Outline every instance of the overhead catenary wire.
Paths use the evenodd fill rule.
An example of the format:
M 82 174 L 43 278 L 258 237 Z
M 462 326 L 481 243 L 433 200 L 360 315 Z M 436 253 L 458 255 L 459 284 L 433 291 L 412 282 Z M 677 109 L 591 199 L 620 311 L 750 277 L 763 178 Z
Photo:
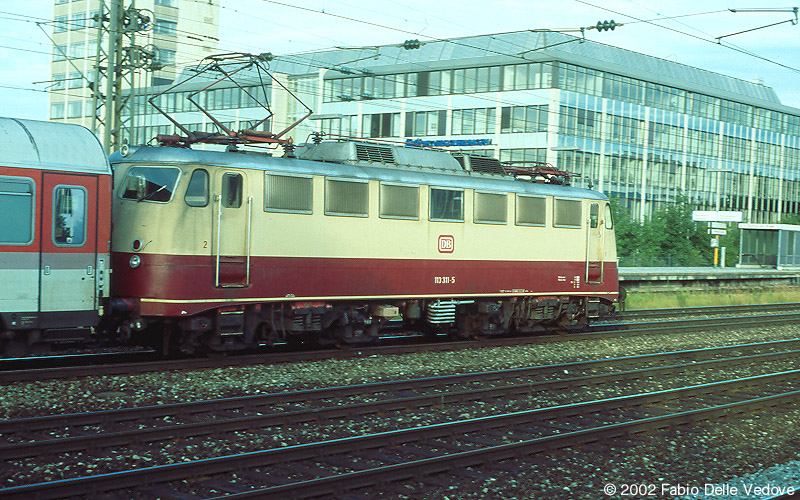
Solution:
M 573 0 L 579 3 L 600 9 L 619 15 L 631 18 L 640 22 L 644 22 L 663 29 L 696 39 L 705 42 L 720 46 L 725 48 L 763 61 L 772 64 L 776 65 L 800 74 L 800 69 L 774 60 L 751 51 L 741 48 L 729 43 L 723 43 L 719 42 L 715 39 L 709 39 L 656 23 L 650 20 L 646 20 L 599 5 L 594 4 L 585 0 Z
M 451 39 L 439 39 L 434 37 L 431 39 L 452 43 L 459 43 L 468 47 L 475 48 L 469 44 L 465 43 L 462 41 L 455 41 Z M 515 56 L 520 57 L 521 60 L 526 61 L 531 61 L 525 57 L 521 57 L 517 54 L 507 52 L 495 51 L 498 55 L 510 56 L 514 57 Z M 376 23 L 371 23 L 367 21 L 357 20 L 359 19 L 346 18 L 351 19 L 356 22 L 364 22 L 368 24 L 373 24 L 377 26 L 381 26 L 387 29 L 396 29 L 389 26 L 379 25 Z M 398 30 L 407 34 L 418 35 L 422 35 L 419 33 L 406 30 Z M 262 0 L 269 2 L 292 7 L 296 7 L 272 0 Z M 323 14 L 328 15 L 340 16 L 326 12 L 316 11 L 313 9 L 309 9 L 303 8 L 309 10 Z M 695 15 L 704 15 L 708 13 L 700 13 L 696 14 L 688 14 L 683 17 Z M 525 47 L 518 47 L 521 49 L 528 49 Z M 413 62 L 418 64 L 418 60 Z M 513 105 L 518 103 L 509 103 Z
M 499 99 L 493 95 L 492 97 L 484 99 L 489 103 L 499 104 L 501 105 L 506 104 L 511 106 L 527 104 L 524 102 L 515 102 L 505 99 Z M 390 102 L 394 99 L 381 99 L 385 102 L 380 104 L 387 109 L 395 109 L 400 110 L 401 108 Z M 497 52 L 507 56 L 514 56 L 517 54 L 506 52 Z M 412 32 L 405 30 L 400 30 L 411 34 L 424 36 L 417 32 Z M 709 13 L 699 13 L 697 14 L 688 14 L 681 17 L 687 17 L 693 15 L 704 15 Z M 449 39 L 439 39 L 448 42 L 453 42 Z M 321 14 L 331 15 L 330 13 L 320 12 Z M 287 5 L 280 2 L 270 2 L 285 5 Z M 529 59 L 521 58 L 524 61 L 529 62 Z M 641 20 L 637 22 L 646 22 L 649 20 Z M 363 22 L 357 19 L 352 19 L 357 22 Z M 482 98 L 485 96 L 479 96 L 478 94 L 477 98 Z M 373 103 L 376 101 L 370 101 Z

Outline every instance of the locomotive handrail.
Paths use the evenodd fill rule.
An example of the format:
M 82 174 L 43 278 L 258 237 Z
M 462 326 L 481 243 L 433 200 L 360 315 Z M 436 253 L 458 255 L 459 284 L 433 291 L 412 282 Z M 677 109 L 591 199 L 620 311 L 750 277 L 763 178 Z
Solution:
M 249 195 L 248 200 L 248 215 L 247 219 L 246 244 L 247 247 L 246 252 L 246 271 L 245 286 L 250 286 L 250 276 L 251 254 L 251 248 L 252 244 L 251 237 L 252 217 L 252 213 L 253 197 Z
M 217 223 L 216 246 L 216 255 L 215 278 L 215 287 L 219 288 L 220 284 L 220 270 L 221 230 L 222 208 L 222 199 L 221 195 L 215 195 L 215 201 L 217 201 Z

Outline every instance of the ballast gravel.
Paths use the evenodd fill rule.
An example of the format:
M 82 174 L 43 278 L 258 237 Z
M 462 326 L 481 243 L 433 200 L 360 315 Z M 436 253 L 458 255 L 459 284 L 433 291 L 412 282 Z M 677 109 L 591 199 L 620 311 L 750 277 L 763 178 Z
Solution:
M 505 461 L 490 470 L 478 470 L 443 487 L 411 483 L 395 487 L 391 493 L 374 492 L 364 498 L 498 499 L 531 498 L 565 499 L 636 498 L 726 499 L 765 498 L 756 496 L 730 496 L 732 489 L 723 485 L 749 481 L 751 494 L 756 487 L 800 485 L 798 461 L 800 457 L 800 407 L 780 407 L 758 414 L 748 414 L 720 422 L 705 422 L 624 440 L 557 451 L 532 457 L 523 462 Z M 486 348 L 454 352 L 372 356 L 363 358 L 225 368 L 186 372 L 168 372 L 17 383 L 6 386 L 0 394 L 0 415 L 5 419 L 171 403 L 359 383 L 608 358 L 630 355 L 793 338 L 800 338 L 800 325 L 734 331 L 602 339 L 523 346 Z M 146 457 L 127 457 L 132 466 L 148 466 Z M 727 495 L 708 496 L 707 489 L 719 485 Z M 61 466 L 66 469 L 83 467 L 66 459 Z M 406 422 L 397 422 L 398 429 L 410 425 Z M 185 447 L 180 453 L 192 455 Z

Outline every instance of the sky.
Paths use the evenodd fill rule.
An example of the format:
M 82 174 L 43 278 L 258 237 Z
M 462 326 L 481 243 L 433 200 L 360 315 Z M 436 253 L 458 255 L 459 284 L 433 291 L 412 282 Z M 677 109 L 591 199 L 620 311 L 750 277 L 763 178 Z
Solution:
M 800 25 L 794 24 L 793 6 L 771 0 L 662 0 L 658 2 L 642 0 L 499 0 L 491 2 L 472 0 L 369 0 L 221 0 L 220 23 L 220 52 L 232 51 L 286 55 L 340 47 L 366 46 L 401 43 L 408 39 L 426 40 L 533 29 L 563 30 L 576 35 L 578 29 L 593 26 L 599 21 L 612 20 L 623 24 L 612 31 L 585 30 L 587 39 L 716 72 L 748 81 L 759 81 L 774 89 L 783 104 L 800 109 Z M 50 41 L 36 23 L 52 21 L 53 0 L 0 0 L 0 116 L 47 120 Z M 205 0 L 179 0 L 183 8 Z M 768 9 L 764 12 L 744 11 L 753 8 Z

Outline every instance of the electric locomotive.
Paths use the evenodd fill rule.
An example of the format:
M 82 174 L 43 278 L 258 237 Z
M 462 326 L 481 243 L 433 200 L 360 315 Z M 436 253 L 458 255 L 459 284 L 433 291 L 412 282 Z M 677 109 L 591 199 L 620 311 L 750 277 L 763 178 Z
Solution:
M 291 149 L 282 157 L 235 146 L 217 152 L 165 146 L 126 147 L 109 158 L 115 172 L 111 258 L 114 271 L 113 308 L 128 335 L 149 337 L 165 350 L 228 350 L 307 339 L 337 344 L 369 342 L 388 332 L 452 333 L 461 337 L 579 327 L 613 309 L 618 296 L 614 227 L 607 198 L 599 192 L 568 186 L 570 174 L 545 165 L 523 168 L 505 166 L 493 159 L 390 144 L 340 140 L 318 141 Z

